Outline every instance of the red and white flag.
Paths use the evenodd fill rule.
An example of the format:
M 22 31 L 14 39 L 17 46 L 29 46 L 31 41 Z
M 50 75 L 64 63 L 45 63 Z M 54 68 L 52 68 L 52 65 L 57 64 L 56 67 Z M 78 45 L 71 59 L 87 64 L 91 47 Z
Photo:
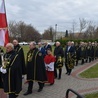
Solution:
M 5 46 L 9 41 L 8 27 L 7 22 L 6 13 L 5 4 L 4 0 L 0 0 L 2 1 L 0 4 L 0 46 Z

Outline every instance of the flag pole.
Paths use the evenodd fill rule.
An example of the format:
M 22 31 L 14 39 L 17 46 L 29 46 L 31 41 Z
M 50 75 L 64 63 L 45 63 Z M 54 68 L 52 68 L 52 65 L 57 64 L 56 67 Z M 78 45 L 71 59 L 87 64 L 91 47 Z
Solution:
M 4 89 L 2 88 L 0 88 L 0 98 L 7 98 L 7 94 L 4 93 Z M 4 4 L 4 11 L 5 9 L 5 4 L 3 0 L 2 1 Z M 6 28 L 0 28 L 1 29 L 8 29 Z M 6 16 L 5 15 L 5 17 L 6 17 Z M 7 22 L 6 23 L 7 25 Z M 0 73 L 0 75 L 1 75 L 1 74 Z
M 0 18 L 1 16 L 0 21 L 0 45 L 3 46 L 5 46 L 8 42 L 9 44 L 9 34 L 8 30 L 7 17 L 6 12 L 5 1 L 4 0 L 0 0 L 2 1 L 0 9 Z
M 6 9 L 5 4 L 5 0 L 3 0 L 4 4 L 5 16 L 6 22 L 6 26 L 5 31 L 7 28 L 7 32 L 6 37 L 9 37 L 7 38 L 10 42 L 9 36 L 9 32 L 7 20 Z M 5 47 L 6 42 L 4 45 Z
M 5 0 L 3 0 L 4 4 L 5 15 L 7 27 L 5 28 L 8 28 L 7 20 L 6 9 L 5 4 Z

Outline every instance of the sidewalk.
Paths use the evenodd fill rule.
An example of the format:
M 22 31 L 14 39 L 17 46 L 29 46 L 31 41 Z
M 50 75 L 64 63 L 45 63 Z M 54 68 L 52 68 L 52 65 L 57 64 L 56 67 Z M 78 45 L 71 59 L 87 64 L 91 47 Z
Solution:
M 84 64 L 86 65 L 81 65 L 75 66 L 75 68 L 73 70 L 72 74 L 69 76 L 65 74 L 66 70 L 65 72 L 65 67 L 63 67 L 62 77 L 61 80 L 56 79 L 55 82 L 56 83 L 52 86 L 48 86 L 50 85 L 46 84 L 42 92 L 37 92 L 38 88 L 38 84 L 36 82 L 34 83 L 33 92 L 31 95 L 25 96 L 22 94 L 25 93 L 27 90 L 27 84 L 23 84 L 23 89 L 19 97 L 17 98 L 63 98 L 65 97 L 65 93 L 67 90 L 67 89 L 71 88 L 76 91 L 79 92 L 79 93 L 84 95 L 86 93 L 98 91 L 98 81 L 97 81 L 98 79 L 83 79 L 78 76 L 79 73 L 88 68 L 96 64 L 98 62 L 96 59 L 96 61 L 89 63 Z M 71 95 L 72 97 L 72 94 Z

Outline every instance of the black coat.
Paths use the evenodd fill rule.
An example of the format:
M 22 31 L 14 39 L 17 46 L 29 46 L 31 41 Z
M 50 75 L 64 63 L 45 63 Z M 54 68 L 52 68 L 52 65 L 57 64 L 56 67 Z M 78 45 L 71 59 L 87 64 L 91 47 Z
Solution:
M 47 55 L 47 51 L 49 48 L 52 52 L 52 49 L 51 45 L 47 44 L 49 45 L 45 45 L 44 47 L 45 51 L 46 56 Z
M 39 52 L 37 48 L 32 49 L 34 50 L 29 50 L 27 54 L 27 66 L 26 64 L 27 70 L 27 81 L 32 81 L 45 82 L 47 81 L 47 79 L 45 67 L 44 60 L 41 52 Z
M 94 57 L 94 46 L 92 46 L 91 51 L 91 57 Z
M 0 65 L 2 65 L 1 54 L 0 56 Z M 3 51 L 0 47 L 0 53 L 3 53 Z
M 88 46 L 87 53 L 89 58 L 90 56 L 90 58 L 94 57 L 94 47 L 92 46 Z
M 3 87 L 2 77 L 2 73 L 0 71 L 0 89 L 4 88 Z
M 98 58 L 98 46 L 95 46 L 94 49 L 94 54 L 95 58 Z
M 54 56 L 58 57 L 59 56 L 64 57 L 64 52 L 62 47 L 60 46 L 56 47 L 55 46 L 54 52 Z
M 75 48 L 71 46 L 70 47 L 69 51 L 68 49 L 68 45 L 65 50 L 65 65 L 68 66 L 69 70 L 70 69 L 74 68 L 75 54 Z
M 70 49 L 68 51 L 68 46 L 66 46 L 65 51 L 65 58 L 67 58 L 67 53 L 69 53 L 74 54 L 75 52 L 75 48 L 71 46 L 70 45 Z
M 22 69 L 22 73 L 23 75 L 26 74 L 25 59 L 23 49 L 19 44 L 18 45 L 14 47 L 15 52 L 17 53 L 19 58 L 20 64 L 18 65 L 20 65 Z
M 55 46 L 54 52 L 54 56 L 56 56 L 56 60 L 54 66 L 55 68 L 59 68 L 58 69 L 63 67 L 63 62 L 64 52 L 62 47 L 60 46 L 56 47 Z
M 19 94 L 19 93 L 22 89 L 22 72 L 21 68 L 19 64 L 20 64 L 20 60 L 18 59 L 21 59 L 17 56 L 19 55 L 14 52 L 16 51 L 12 51 L 8 53 L 5 53 L 4 58 L 7 58 L 7 64 L 6 68 L 7 72 L 6 74 L 2 74 L 4 87 L 4 92 L 9 94 L 10 93 L 15 93 L 16 95 Z
M 80 56 L 81 48 L 82 47 L 78 46 L 76 48 L 76 60 L 80 60 Z
M 4 88 L 3 87 L 2 77 L 2 73 L 0 71 L 0 89 Z M 0 55 L 0 68 L 2 66 L 2 62 L 1 57 Z M 0 47 L 0 53 L 3 52 L 3 51 Z
M 81 59 L 85 59 L 86 55 L 87 55 L 86 48 L 83 46 L 81 46 L 80 49 L 80 57 Z

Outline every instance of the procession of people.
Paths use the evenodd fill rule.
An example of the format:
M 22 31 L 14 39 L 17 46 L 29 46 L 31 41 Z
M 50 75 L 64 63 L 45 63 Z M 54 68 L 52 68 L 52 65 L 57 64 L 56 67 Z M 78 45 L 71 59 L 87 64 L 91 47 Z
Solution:
M 67 75 L 71 75 L 72 71 L 73 68 L 74 70 L 74 66 L 78 66 L 80 62 L 81 65 L 88 62 L 89 63 L 97 59 L 98 57 L 98 43 L 96 42 L 90 42 L 86 43 L 86 42 L 75 43 L 72 41 L 68 41 L 64 48 L 62 47 L 60 42 L 58 40 L 55 44 L 55 48 L 53 49 L 52 50 L 52 46 L 47 43 L 46 42 L 43 46 L 41 42 L 38 43 L 38 48 L 35 41 L 29 43 L 29 49 L 26 56 L 26 62 L 25 59 L 24 52 L 21 46 L 19 45 L 18 40 L 13 40 L 13 43 L 8 43 L 5 47 L 5 54 L 2 48 L 0 47 L 0 98 L 7 98 L 5 97 L 7 96 L 2 93 L 1 92 L 7 93 L 9 96 L 9 98 L 14 98 L 18 97 L 19 94 L 22 89 L 22 81 L 23 75 L 26 75 L 26 80 L 28 84 L 28 86 L 27 90 L 24 94 L 24 96 L 26 96 L 32 93 L 34 82 L 37 82 L 39 86 L 38 91 L 39 92 L 41 92 L 43 89 L 45 85 L 45 84 L 54 85 L 56 80 L 54 79 L 59 79 L 60 81 L 62 74 L 62 68 L 64 68 L 63 65 L 65 65 L 65 74 Z

